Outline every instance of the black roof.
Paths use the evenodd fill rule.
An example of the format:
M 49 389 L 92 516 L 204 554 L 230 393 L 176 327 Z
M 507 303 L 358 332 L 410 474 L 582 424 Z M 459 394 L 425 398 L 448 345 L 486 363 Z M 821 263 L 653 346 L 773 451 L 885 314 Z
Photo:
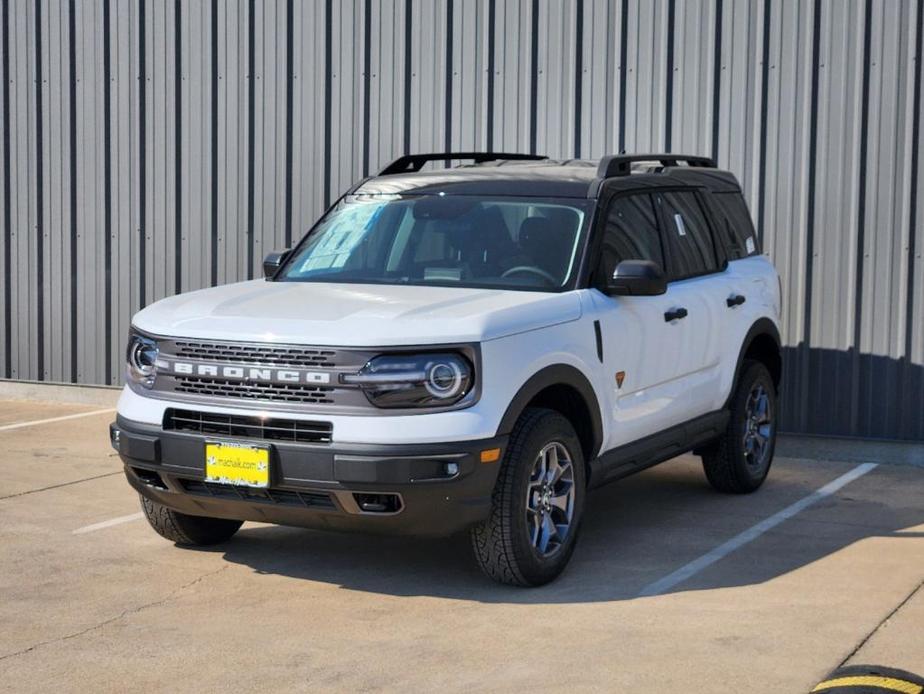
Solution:
M 698 186 L 714 191 L 738 192 L 741 188 L 733 174 L 713 167 L 708 159 L 674 154 L 614 156 L 601 159 L 553 160 L 527 155 L 505 155 L 442 153 L 435 155 L 411 155 L 397 160 L 384 169 L 382 174 L 363 181 L 349 192 L 363 194 L 389 194 L 402 193 L 423 194 L 488 195 L 589 198 L 596 197 L 603 180 L 611 181 L 617 189 L 632 190 L 673 186 Z M 428 161 L 464 158 L 471 159 L 480 156 L 479 163 L 439 169 L 418 170 Z M 617 175 L 607 175 L 617 170 Z

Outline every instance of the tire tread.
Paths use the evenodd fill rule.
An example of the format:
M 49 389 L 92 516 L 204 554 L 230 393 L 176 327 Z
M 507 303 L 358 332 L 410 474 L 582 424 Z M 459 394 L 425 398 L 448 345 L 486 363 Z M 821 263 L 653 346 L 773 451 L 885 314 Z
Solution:
M 511 435 L 493 493 L 491 514 L 487 520 L 473 527 L 470 534 L 475 557 L 483 572 L 491 578 L 501 583 L 518 586 L 533 586 L 545 581 L 535 581 L 526 576 L 522 569 L 524 559 L 518 556 L 516 539 L 514 535 L 516 519 L 512 516 L 516 507 L 514 496 L 517 492 L 515 485 L 517 467 L 528 453 L 527 449 L 530 438 L 536 429 L 548 423 L 553 418 L 568 422 L 557 411 L 543 408 L 528 408 L 519 419 Z M 582 465 L 584 461 L 574 461 Z
M 227 540 L 235 533 L 242 523 L 237 521 L 192 516 L 178 512 L 140 495 L 142 510 L 151 527 L 160 535 L 178 545 L 191 546 L 216 544 Z
M 739 433 L 736 426 L 748 395 L 750 383 L 761 375 L 765 375 L 768 381 L 772 382 L 766 367 L 761 361 L 747 359 L 743 363 L 739 380 L 729 406 L 730 414 L 728 425 L 720 438 L 702 452 L 703 467 L 708 481 L 717 490 L 724 493 L 743 494 L 755 491 L 762 484 L 763 478 L 756 484 L 740 472 L 742 463 L 739 459 L 738 443 Z M 754 374 L 762 370 L 764 374 Z

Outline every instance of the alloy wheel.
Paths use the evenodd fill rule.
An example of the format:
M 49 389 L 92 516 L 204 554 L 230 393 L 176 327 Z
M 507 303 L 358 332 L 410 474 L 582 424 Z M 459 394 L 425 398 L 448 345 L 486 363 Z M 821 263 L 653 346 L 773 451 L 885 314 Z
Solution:
M 526 517 L 530 540 L 533 546 L 542 557 L 550 556 L 560 549 L 567 539 L 573 521 L 575 498 L 574 469 L 572 460 L 566 447 L 561 442 L 550 442 L 541 449 L 534 462 L 530 477 L 527 494 Z
M 748 466 L 759 469 L 764 465 L 770 454 L 773 424 L 772 417 L 770 396 L 765 386 L 760 383 L 756 383 L 749 394 L 745 408 L 744 456 Z

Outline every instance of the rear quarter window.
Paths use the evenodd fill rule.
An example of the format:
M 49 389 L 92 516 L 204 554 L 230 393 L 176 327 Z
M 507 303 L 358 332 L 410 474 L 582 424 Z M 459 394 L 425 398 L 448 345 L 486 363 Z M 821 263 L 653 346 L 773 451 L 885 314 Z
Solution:
M 734 260 L 760 254 L 760 250 L 756 234 L 750 214 L 742 194 L 738 192 L 714 193 L 706 197 L 712 200 L 712 205 L 718 227 L 718 236 L 725 248 L 727 259 Z

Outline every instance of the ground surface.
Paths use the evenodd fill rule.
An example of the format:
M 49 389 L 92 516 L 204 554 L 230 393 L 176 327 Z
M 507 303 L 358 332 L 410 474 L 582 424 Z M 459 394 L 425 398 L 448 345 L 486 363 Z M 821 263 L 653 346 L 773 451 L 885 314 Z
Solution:
M 139 506 L 106 439 L 110 412 L 10 429 L 15 424 L 98 410 L 99 406 L 4 401 L 0 411 L 0 691 L 226 691 L 233 690 L 575 691 L 806 692 L 841 662 L 877 664 L 924 672 L 924 469 L 882 464 L 784 520 L 775 515 L 845 474 L 856 474 L 857 464 L 778 459 L 763 490 L 750 497 L 719 496 L 707 487 L 697 458 L 685 457 L 591 494 L 580 544 L 567 573 L 543 589 L 519 590 L 490 584 L 472 565 L 466 538 L 422 541 L 328 534 L 247 523 L 232 542 L 208 551 L 182 550 L 159 538 L 138 515 Z M 694 563 L 687 578 L 666 588 L 663 579 L 705 555 L 716 561 Z

